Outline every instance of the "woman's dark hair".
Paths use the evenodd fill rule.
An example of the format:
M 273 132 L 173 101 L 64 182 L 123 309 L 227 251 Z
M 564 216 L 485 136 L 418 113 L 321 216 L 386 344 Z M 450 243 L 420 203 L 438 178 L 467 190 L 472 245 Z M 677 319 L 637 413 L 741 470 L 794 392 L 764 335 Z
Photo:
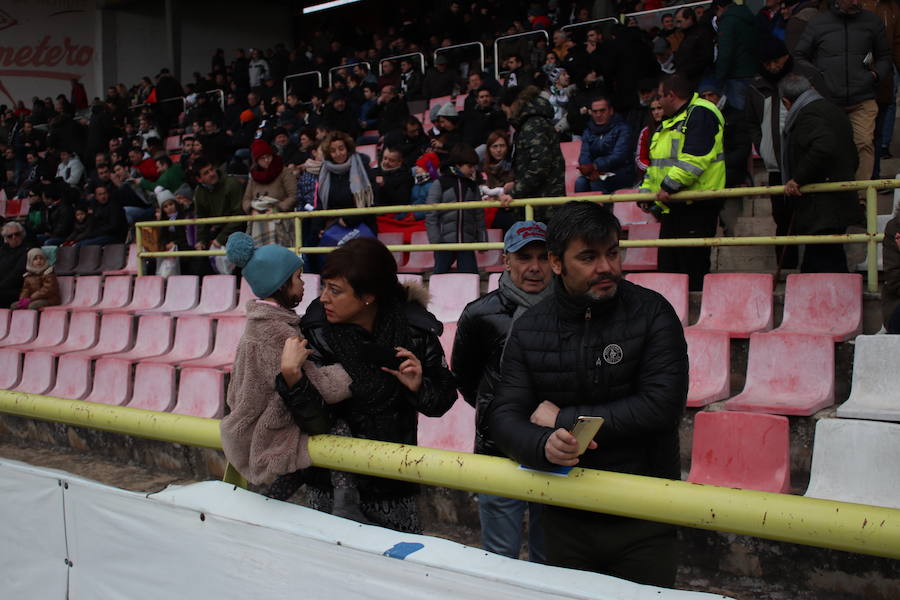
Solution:
M 355 152 L 356 147 L 353 139 L 347 133 L 340 131 L 333 131 L 322 141 L 321 148 L 325 160 L 331 161 L 332 160 L 330 147 L 332 142 L 339 141 L 343 142 L 347 150 L 348 158 Z
M 476 152 L 472 147 L 467 144 L 458 144 L 451 148 L 448 158 L 448 164 L 452 166 L 457 166 L 465 164 L 478 165 L 480 161 Z
M 610 210 L 602 205 L 587 201 L 571 201 L 555 209 L 548 225 L 546 240 L 548 252 L 562 259 L 565 251 L 572 240 L 579 239 L 588 245 L 609 243 L 613 238 L 617 239 L 621 238 L 621 226 L 618 220 Z
M 507 132 L 500 130 L 495 130 L 488 135 L 486 143 L 486 147 L 484 163 L 485 167 L 489 168 L 496 164 L 490 152 L 490 147 L 498 140 L 503 140 L 507 145 L 508 149 L 507 158 L 509 155 L 509 151 L 511 148 L 510 140 Z
M 321 273 L 321 280 L 325 280 L 343 277 L 348 281 L 357 297 L 367 294 L 373 295 L 380 306 L 390 305 L 399 301 L 404 293 L 397 277 L 397 264 L 392 254 L 381 241 L 373 238 L 361 237 L 352 240 L 342 245 L 328 255 Z

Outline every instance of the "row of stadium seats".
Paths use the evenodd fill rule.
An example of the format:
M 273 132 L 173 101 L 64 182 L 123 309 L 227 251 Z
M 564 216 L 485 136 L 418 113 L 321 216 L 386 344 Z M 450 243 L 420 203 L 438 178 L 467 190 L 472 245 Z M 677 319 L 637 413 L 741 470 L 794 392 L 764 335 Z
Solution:
M 59 276 L 82 275 L 108 275 L 137 274 L 137 260 L 136 247 L 133 243 L 127 247 L 123 244 L 112 244 L 104 246 L 61 246 L 56 249 L 54 271 Z

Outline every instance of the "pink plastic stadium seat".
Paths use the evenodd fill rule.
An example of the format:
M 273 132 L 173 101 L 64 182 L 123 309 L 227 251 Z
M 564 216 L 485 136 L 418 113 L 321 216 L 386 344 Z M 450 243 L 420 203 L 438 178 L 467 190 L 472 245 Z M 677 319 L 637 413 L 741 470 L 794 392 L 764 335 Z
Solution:
M 91 381 L 91 360 L 87 358 L 65 355 L 58 358 L 55 386 L 48 392 L 48 396 L 78 400 L 82 399 L 90 393 Z
M 774 282 L 773 275 L 764 273 L 716 273 L 705 275 L 699 320 L 692 326 L 699 329 L 727 331 L 732 338 L 748 338 L 751 333 L 770 330 L 773 325 L 773 297 L 772 293 Z
M 134 408 L 159 412 L 168 412 L 173 408 L 175 401 L 175 366 L 156 363 L 138 363 L 135 369 L 134 386 L 131 400 L 128 404 L 129 408 Z
M 0 389 L 7 390 L 13 389 L 20 381 L 22 370 L 22 352 L 16 350 L 3 348 L 5 349 L 0 349 Z
M 61 276 L 57 278 L 60 294 L 60 305 L 65 305 L 70 304 L 74 297 L 75 287 L 75 277 L 71 276 Z
M 165 150 L 167 154 L 171 154 L 179 151 L 182 148 L 180 136 L 175 135 L 173 136 L 169 136 L 165 138 Z
M 242 317 L 217 318 L 215 337 L 215 342 L 213 350 L 208 356 L 202 358 L 181 363 L 181 368 L 188 367 L 220 368 L 232 365 L 234 361 L 238 345 L 246 324 L 246 318 Z
M 419 252 L 410 252 L 408 261 L 404 266 L 398 269 L 399 272 L 408 273 L 420 273 L 434 269 L 434 253 L 430 251 Z M 422 231 L 412 232 L 411 239 L 411 244 L 429 244 L 427 232 Z
M 47 349 L 57 356 L 64 354 L 83 351 L 93 347 L 97 343 L 99 328 L 99 314 L 92 312 L 79 312 L 70 314 L 68 334 L 64 343 Z
M 40 316 L 38 334 L 31 342 L 14 346 L 14 348 L 21 350 L 31 350 L 54 347 L 60 344 L 64 341 L 66 337 L 69 314 L 64 311 L 45 312 Z
M 377 234 L 378 239 L 387 246 L 394 245 L 403 245 L 404 241 L 404 235 L 400 232 L 385 232 Z M 398 268 L 402 267 L 408 255 L 404 252 L 392 251 L 392 255 L 397 263 Z
M 451 409 L 440 418 L 433 418 L 418 414 L 418 446 L 471 453 L 474 449 L 475 425 L 475 410 L 459 396 Z
M 189 310 L 197 306 L 200 286 L 198 277 L 191 275 L 178 275 L 167 278 L 165 299 L 161 305 L 155 308 L 139 311 L 138 315 L 151 314 L 170 314 Z
M 132 391 L 132 363 L 128 361 L 109 358 L 100 358 L 95 364 L 92 390 L 84 401 L 120 406 L 125 405 L 131 397 Z
M 108 276 L 113 275 L 137 275 L 137 266 L 138 262 L 136 244 L 129 244 L 126 266 L 122 269 L 108 271 L 104 271 L 103 274 Z
M 54 357 L 51 353 L 35 351 L 25 353 L 21 380 L 13 391 L 44 395 L 53 386 L 56 374 Z
M 479 297 L 480 291 L 480 280 L 478 274 L 460 273 L 450 273 L 446 274 L 432 275 L 429 281 L 429 292 L 431 297 L 427 308 L 443 323 L 456 322 L 466 305 Z
M 502 273 L 491 273 L 488 278 L 488 282 L 487 291 L 488 293 L 493 291 L 499 288 L 499 283 Z
M 792 274 L 787 277 L 785 292 L 783 320 L 775 332 L 790 332 L 829 335 L 837 342 L 844 341 L 854 338 L 862 332 L 863 288 L 862 275 L 856 274 L 816 273 L 818 274 Z
M 377 145 L 373 144 L 370 145 L 356 146 L 356 152 L 364 155 L 369 157 L 369 165 L 373 168 L 377 166 Z
M 304 286 L 304 291 L 302 300 L 294 310 L 299 315 L 304 315 L 309 306 L 320 294 L 320 276 L 317 274 L 309 274 L 305 273 L 301 275 Z
M 790 333 L 758 333 L 751 335 L 750 340 L 746 383 L 742 392 L 725 403 L 725 408 L 729 410 L 760 412 L 797 416 L 809 416 L 834 403 L 834 343 L 830 336 L 820 336 Z
M 476 251 L 477 266 L 481 269 L 486 269 L 494 267 L 498 267 L 502 270 L 502 250 L 496 250 Z M 487 229 L 487 242 L 503 242 L 503 233 L 501 229 Z
M 212 346 L 212 319 L 205 317 L 179 317 L 176 323 L 174 342 L 172 348 L 167 354 L 155 357 L 146 361 L 162 364 L 171 365 L 203 357 L 210 353 Z
M 128 304 L 118 308 L 104 308 L 101 312 L 108 313 L 114 313 L 118 312 L 127 313 L 134 313 L 144 310 L 156 308 L 162 304 L 165 286 L 165 280 L 159 276 L 143 276 L 136 279 L 131 300 Z
M 102 300 L 97 304 L 91 307 L 73 307 L 72 310 L 77 311 L 83 311 L 88 310 L 99 311 L 122 308 L 128 304 L 131 299 L 132 285 L 132 278 L 129 274 L 122 276 L 116 276 L 106 277 L 103 284 L 103 293 Z
M 633 247 L 626 250 L 622 268 L 626 271 L 655 271 L 658 267 L 658 247 Z M 636 240 L 650 240 L 659 239 L 660 229 L 660 223 L 652 223 L 643 225 L 632 225 L 629 229 L 628 239 L 633 241 Z
M 86 350 L 69 354 L 80 357 L 95 358 L 103 355 L 123 352 L 129 349 L 134 344 L 132 315 L 122 313 L 102 314 L 100 325 L 99 339 L 96 345 Z
M 226 312 L 235 308 L 236 296 L 235 276 L 231 275 L 208 275 L 203 277 L 200 301 L 194 308 L 186 311 L 171 313 L 175 316 L 206 315 L 217 313 Z
M 109 355 L 105 357 L 131 361 L 141 360 L 159 356 L 168 353 L 172 346 L 174 337 L 173 331 L 175 318 L 164 315 L 147 315 L 139 318 L 135 347 L 128 351 Z
M 698 483 L 757 490 L 778 493 L 790 493 L 790 480 L 789 423 L 786 417 L 765 414 L 723 412 L 699 412 L 696 416 L 693 433 L 691 468 L 688 481 Z
M 215 369 L 193 368 L 184 368 L 181 370 L 176 405 L 171 411 L 175 413 L 207 418 L 219 418 L 223 417 L 225 388 L 224 381 L 224 373 Z
M 10 316 L 11 310 L 7 308 L 2 308 L 0 311 L 0 340 L 4 339 L 9 332 Z
M 634 225 L 650 224 L 655 222 L 654 218 L 640 209 L 636 202 L 618 202 L 613 204 L 613 213 L 618 219 L 623 229 L 628 229 Z M 638 193 L 639 189 L 621 189 L 614 192 L 614 194 L 625 194 Z
M 17 310 L 12 312 L 7 335 L 0 343 L 0 347 L 7 347 L 27 344 L 36 338 L 37 333 L 39 312 L 31 310 Z
M 407 284 L 405 283 L 416 284 L 424 287 L 424 281 L 422 275 L 410 274 L 398 273 L 398 279 L 401 284 Z
M 210 314 L 209 316 L 216 318 L 235 317 L 242 317 L 246 316 L 246 305 L 251 300 L 255 300 L 256 297 L 246 280 L 242 276 L 238 301 L 235 307 L 231 310 L 224 312 Z
M 457 322 L 443 323 L 444 329 L 439 339 L 448 364 L 452 369 L 451 361 L 452 351 L 457 329 Z
M 689 278 L 687 274 L 673 273 L 631 273 L 625 276 L 628 281 L 660 293 L 673 307 L 682 325 L 687 325 L 689 313 Z
M 566 194 L 570 196 L 575 193 L 575 182 L 580 174 L 577 169 L 578 165 L 578 161 L 581 149 L 581 142 L 578 141 L 564 142 L 559 145 L 563 155 L 565 168 L 565 188 Z
M 102 277 L 98 276 L 78 276 L 75 282 L 75 291 L 74 296 L 70 304 L 44 307 L 44 311 L 68 310 L 93 307 L 99 302 L 101 297 Z
M 727 398 L 730 394 L 730 338 L 726 332 L 689 329 L 684 330 L 688 347 L 689 367 L 689 385 L 687 407 L 700 407 Z

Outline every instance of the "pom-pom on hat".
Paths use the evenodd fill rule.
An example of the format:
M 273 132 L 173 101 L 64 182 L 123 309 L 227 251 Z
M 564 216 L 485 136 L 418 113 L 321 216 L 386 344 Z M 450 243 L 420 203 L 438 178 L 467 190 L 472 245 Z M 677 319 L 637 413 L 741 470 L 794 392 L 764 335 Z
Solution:
M 174 202 L 176 201 L 175 196 L 172 192 L 165 188 L 161 186 L 156 186 L 154 190 L 157 202 L 161 208 L 164 204 L 164 203 L 170 200 Z
M 242 232 L 235 232 L 230 235 L 226 244 L 226 258 L 233 264 L 242 269 L 242 274 L 249 284 L 254 294 L 259 298 L 264 299 L 272 296 L 296 271 L 302 267 L 302 261 L 295 253 L 282 246 L 274 244 L 267 245 L 257 248 L 250 236 Z

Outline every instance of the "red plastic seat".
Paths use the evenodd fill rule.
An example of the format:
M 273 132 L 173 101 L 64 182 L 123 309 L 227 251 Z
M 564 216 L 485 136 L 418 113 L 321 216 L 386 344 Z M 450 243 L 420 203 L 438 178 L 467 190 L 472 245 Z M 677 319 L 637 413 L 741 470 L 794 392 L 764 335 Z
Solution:
M 694 427 L 691 466 L 688 482 L 699 483 L 779 493 L 789 493 L 791 488 L 790 481 L 789 421 L 786 417 L 742 412 L 723 412 L 697 412 Z
M 137 275 L 137 267 L 138 261 L 136 244 L 130 244 L 129 246 L 126 264 L 124 268 L 110 271 L 104 271 L 103 274 L 108 276 L 113 275 Z
M 575 182 L 581 173 L 577 170 L 578 165 L 578 161 L 581 149 L 581 142 L 577 141 L 559 143 L 563 155 L 564 161 L 565 192 L 569 196 L 575 194 Z
M 93 386 L 90 393 L 84 401 L 120 406 L 124 405 L 130 400 L 132 393 L 132 362 L 105 357 L 96 361 L 93 378 Z
M 378 239 L 387 246 L 394 245 L 404 245 L 404 235 L 400 232 L 384 232 L 377 234 Z M 403 252 L 392 251 L 392 255 L 397 263 L 398 268 L 402 266 L 407 258 L 407 254 Z
M 496 250 L 476 251 L 477 264 L 480 269 L 488 269 L 492 267 L 499 267 L 502 269 L 502 262 L 503 250 Z M 503 242 L 503 231 L 500 229 L 487 229 L 487 242 Z
M 78 357 L 95 358 L 103 355 L 123 352 L 131 348 L 134 342 L 132 322 L 132 316 L 124 313 L 103 314 L 101 318 L 99 336 L 97 344 L 91 348 L 70 354 Z
M 618 202 L 613 204 L 613 213 L 618 219 L 623 229 L 628 229 L 633 225 L 651 224 L 655 222 L 654 218 L 640 209 L 636 202 Z M 614 194 L 626 194 L 639 193 L 639 189 L 621 189 L 615 191 Z
M 212 319 L 205 317 L 179 317 L 176 322 L 174 343 L 170 351 L 164 355 L 151 358 L 149 362 L 172 365 L 187 361 L 201 358 L 209 354 L 212 348 Z
M 356 152 L 369 157 L 369 165 L 374 168 L 378 166 L 377 157 L 377 144 L 371 144 L 369 145 L 356 146 Z
M 131 399 L 128 404 L 129 408 L 134 408 L 159 412 L 169 412 L 175 404 L 175 367 L 169 364 L 151 363 L 138 363 L 135 368 L 134 385 Z
M 420 252 L 410 252 L 408 261 L 404 266 L 399 268 L 398 271 L 404 273 L 420 273 L 434 269 L 434 254 L 430 251 Z M 423 231 L 419 231 L 411 233 L 411 244 L 429 244 L 427 232 Z
M 433 418 L 418 414 L 418 446 L 470 453 L 474 451 L 475 424 L 475 410 L 459 396 L 451 409 L 440 418 Z
M 60 294 L 60 306 L 70 304 L 74 298 L 75 286 L 75 276 L 61 276 L 57 278 Z
M 862 276 L 857 274 L 817 273 L 815 274 L 792 274 L 787 277 L 785 291 L 783 321 L 774 332 L 790 332 L 829 335 L 837 342 L 849 340 L 862 333 L 863 303 L 863 283 Z
M 93 347 L 97 343 L 99 328 L 99 314 L 94 312 L 79 312 L 70 314 L 68 333 L 65 342 L 57 346 L 46 349 L 57 356 L 64 354 L 83 351 Z
M 672 306 L 682 324 L 687 325 L 689 313 L 689 278 L 687 274 L 673 273 L 630 273 L 625 276 L 628 281 L 660 293 Z
M 154 314 L 171 314 L 189 310 L 195 307 L 198 302 L 200 283 L 198 277 L 191 275 L 175 275 L 167 278 L 165 299 L 162 304 L 155 308 L 138 311 L 137 315 Z
M 301 275 L 304 286 L 304 291 L 302 300 L 294 310 L 299 315 L 304 315 L 309 306 L 320 294 L 320 276 L 317 274 L 309 274 L 305 273 Z
M 201 294 L 199 304 L 190 310 L 172 313 L 173 316 L 209 315 L 215 313 L 227 312 L 234 309 L 236 301 L 236 290 L 235 277 L 231 275 L 206 275 L 202 280 Z
M 432 275 L 429 281 L 429 289 L 430 299 L 428 308 L 442 323 L 456 322 L 467 304 L 478 298 L 480 294 L 480 279 L 477 274 L 461 273 L 450 273 L 446 274 Z
M 238 301 L 235 307 L 231 310 L 224 312 L 210 314 L 209 316 L 215 318 L 238 317 L 242 317 L 246 316 L 246 305 L 251 300 L 255 300 L 256 297 L 246 280 L 242 276 L 241 281 Z
M 773 297 L 772 293 L 774 282 L 773 275 L 764 273 L 717 273 L 705 275 L 699 320 L 692 327 L 700 329 L 727 331 L 732 338 L 748 338 L 751 333 L 771 330 L 773 325 Z
M 169 136 L 165 138 L 165 150 L 167 154 L 172 154 L 179 151 L 182 147 L 180 136 L 175 135 L 173 136 Z
M 122 307 L 114 308 L 104 308 L 100 310 L 105 313 L 133 313 L 149 309 L 153 309 L 160 306 L 163 301 L 165 285 L 165 280 L 159 276 L 143 276 L 136 279 L 130 302 Z
M 225 394 L 224 373 L 215 369 L 195 368 L 183 368 L 181 371 L 176 404 L 171 412 L 175 413 L 207 418 L 222 418 L 224 410 L 224 398 Z
M 67 355 L 59 357 L 57 366 L 55 386 L 46 394 L 50 396 L 78 400 L 82 399 L 90 393 L 91 383 L 91 359 Z
M 12 349 L 0 348 L 0 389 L 7 390 L 13 389 L 20 381 L 22 370 L 22 352 Z
M 78 276 L 75 281 L 75 292 L 72 301 L 67 305 L 46 306 L 43 310 L 44 312 L 62 310 L 68 310 L 94 307 L 101 300 L 102 277 L 98 276 Z
M 730 338 L 726 332 L 685 329 L 685 338 L 688 346 L 689 368 L 689 385 L 687 407 L 700 407 L 727 398 L 730 394 Z
M 165 315 L 147 315 L 139 318 L 135 345 L 130 351 L 117 353 L 105 357 L 131 361 L 135 361 L 160 356 L 169 352 L 172 346 L 174 337 L 173 331 L 175 319 Z
M 63 310 L 45 313 L 40 316 L 37 336 L 31 342 L 10 346 L 20 350 L 33 350 L 53 347 L 63 343 L 66 338 L 69 314 Z
M 39 312 L 31 310 L 17 310 L 12 312 L 7 335 L 3 340 L 0 340 L 0 347 L 8 347 L 27 344 L 34 340 L 37 333 Z
M 658 269 L 658 247 L 633 247 L 626 250 L 622 268 L 626 271 L 654 271 Z M 643 225 L 630 225 L 628 239 L 631 240 L 652 240 L 659 239 L 660 227 L 660 223 L 652 223 Z
M 732 410 L 758 412 L 798 416 L 809 416 L 834 403 L 834 343 L 830 336 L 819 336 L 790 333 L 757 333 L 750 336 L 750 341 L 746 383 L 742 393 L 725 402 L 725 409 Z
M 502 273 L 491 273 L 488 278 L 488 282 L 487 291 L 489 293 L 499 288 L 499 283 Z
M 54 356 L 50 352 L 25 352 L 21 379 L 14 391 L 43 395 L 53 387 L 56 374 Z
M 103 283 L 103 291 L 102 300 L 97 304 L 91 307 L 73 307 L 72 311 L 103 311 L 109 309 L 116 309 L 121 308 L 127 305 L 131 299 L 132 289 L 132 277 L 128 275 L 116 276 L 106 277 Z
M 217 368 L 233 365 L 237 348 L 246 325 L 246 317 L 230 317 L 228 318 L 217 318 L 214 348 L 208 356 L 202 358 L 181 363 L 181 368 L 190 367 Z
M 0 311 L 0 340 L 4 339 L 9 332 L 10 316 L 11 310 L 7 308 L 2 308 Z

